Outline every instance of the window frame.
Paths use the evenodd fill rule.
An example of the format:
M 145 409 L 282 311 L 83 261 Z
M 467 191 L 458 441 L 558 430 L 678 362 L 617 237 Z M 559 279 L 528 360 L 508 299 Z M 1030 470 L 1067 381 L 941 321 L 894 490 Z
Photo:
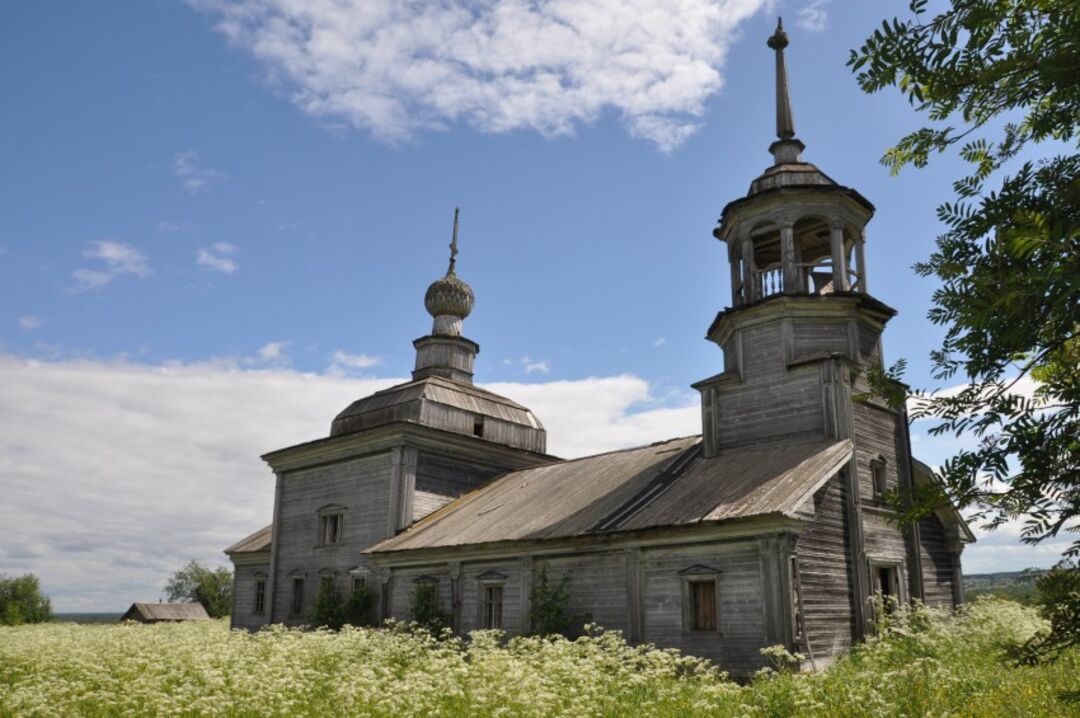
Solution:
M 298 572 L 290 573 L 291 585 L 291 590 L 288 617 L 294 618 L 303 616 L 306 588 L 306 574 Z
M 339 505 L 328 505 L 320 508 L 317 512 L 315 540 L 316 547 L 333 547 L 342 545 L 345 527 L 345 519 L 346 507 Z M 332 525 L 334 528 L 332 538 L 329 534 Z
M 266 580 L 265 574 L 255 574 L 252 615 L 265 616 Z
M 477 577 L 477 611 L 476 624 L 479 629 L 486 630 L 504 630 L 506 584 L 508 576 L 494 571 L 488 571 Z M 488 599 L 488 591 L 494 591 L 498 591 L 497 601 Z M 497 605 L 497 614 L 494 610 Z
M 719 577 L 721 573 L 718 569 L 700 564 L 696 564 L 679 572 L 682 591 L 682 619 L 684 632 L 699 635 L 722 635 L 721 624 L 721 613 Z M 712 595 L 712 606 L 713 628 L 696 626 L 697 613 L 696 609 L 698 597 L 696 592 L 697 587 L 704 584 L 711 585 Z
M 878 500 L 882 500 L 888 489 L 887 462 L 883 456 L 879 455 L 870 461 L 870 477 L 873 497 Z

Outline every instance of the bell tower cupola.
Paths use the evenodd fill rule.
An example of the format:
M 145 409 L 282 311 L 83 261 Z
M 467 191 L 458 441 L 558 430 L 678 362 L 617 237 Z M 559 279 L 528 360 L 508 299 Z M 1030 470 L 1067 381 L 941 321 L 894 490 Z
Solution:
M 858 374 L 866 363 L 880 363 L 880 333 L 893 310 L 869 296 L 864 247 L 867 226 L 875 207 L 855 190 L 841 185 L 802 157 L 806 145 L 796 136 L 785 54 L 790 42 L 781 21 L 767 41 L 775 60 L 776 138 L 769 147 L 773 163 L 751 182 L 747 195 L 726 204 L 713 235 L 724 244 L 730 265 L 731 306 L 719 312 L 706 337 L 724 350 L 724 372 L 694 385 L 702 394 L 704 449 L 711 457 L 730 447 L 776 439 L 845 438 L 849 424 L 832 389 L 824 391 L 821 386 L 852 386 L 850 377 Z
M 732 306 L 751 304 L 775 294 L 826 294 L 836 292 L 867 292 L 867 276 L 863 248 L 866 225 L 874 213 L 873 205 L 856 191 L 839 185 L 813 164 L 801 160 L 805 145 L 796 137 L 784 53 L 790 42 L 781 22 L 766 43 L 775 53 L 776 139 L 769 147 L 774 163 L 752 182 L 747 196 L 727 204 L 714 235 L 726 243 L 731 266 Z

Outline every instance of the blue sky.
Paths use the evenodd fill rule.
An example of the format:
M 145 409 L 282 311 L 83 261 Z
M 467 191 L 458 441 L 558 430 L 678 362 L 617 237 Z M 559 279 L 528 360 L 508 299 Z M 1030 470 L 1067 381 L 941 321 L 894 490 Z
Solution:
M 410 341 L 428 331 L 423 289 L 445 271 L 453 207 L 462 207 L 459 271 L 478 295 L 464 333 L 481 344 L 477 379 L 545 405 L 554 450 L 570 455 L 696 431 L 694 381 L 720 371 L 721 353 L 702 336 L 730 295 L 725 253 L 711 233 L 721 209 L 772 161 L 766 150 L 773 137 L 773 59 L 764 42 L 782 13 L 791 36 L 788 61 L 797 134 L 808 145 L 803 157 L 876 203 L 866 245 L 871 293 L 899 310 L 884 338 L 888 359 L 907 358 L 910 384 L 930 387 L 928 354 L 942 334 L 925 319 L 934 282 L 914 276 L 910 265 L 928 255 L 940 228 L 933 212 L 963 169 L 950 157 L 892 178 L 877 160 L 889 145 L 921 122 L 896 93 L 865 96 L 844 64 L 850 49 L 906 3 L 685 1 L 679 11 L 629 3 L 459 4 L 367 3 L 368 13 L 313 2 L 303 14 L 286 2 L 6 3 L 0 11 L 0 79 L 6 93 L 0 128 L 0 364 L 5 376 L 4 423 L 19 427 L 0 466 L 13 499 L 6 518 L 20 528 L 18 545 L 0 550 L 0 572 L 38 571 L 61 609 L 118 608 L 135 598 L 152 599 L 172 565 L 192 557 L 217 563 L 223 546 L 260 526 L 269 514 L 271 482 L 258 453 L 325 434 L 332 415 L 362 393 L 408 375 L 414 356 Z M 1018 547 L 1013 531 L 969 552 L 978 571 L 1051 564 L 1056 552 Z M 101 503 L 111 522 L 95 532 L 80 519 L 88 504 L 122 486 L 132 497 L 124 515 Z M 188 508 L 168 499 L 175 524 L 152 527 L 158 501 L 182 484 Z M 916 451 L 938 463 L 951 448 L 916 431 Z M 303 33 L 309 21 L 342 30 L 312 45 Z M 201 443 L 192 435 L 216 420 L 222 424 Z

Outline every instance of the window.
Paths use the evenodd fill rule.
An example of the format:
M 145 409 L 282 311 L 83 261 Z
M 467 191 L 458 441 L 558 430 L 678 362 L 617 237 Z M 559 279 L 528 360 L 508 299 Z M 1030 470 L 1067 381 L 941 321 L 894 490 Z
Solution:
M 790 569 L 790 576 L 792 617 L 794 637 L 797 639 L 802 637 L 803 629 L 803 617 L 801 588 L 797 557 L 792 556 L 789 563 Z
M 874 494 L 875 498 L 882 498 L 887 490 L 886 467 L 886 463 L 884 459 L 880 457 L 871 462 L 871 474 Z
M 716 579 L 701 579 L 689 581 L 690 625 L 690 630 L 701 631 L 713 631 L 717 630 L 716 601 Z
M 339 512 L 325 513 L 319 515 L 319 539 L 318 543 L 321 545 L 330 545 L 337 544 L 341 541 L 343 522 L 343 513 Z
M 304 588 L 304 578 L 294 577 L 292 581 L 292 592 L 290 608 L 290 615 L 296 616 L 301 615 L 303 610 Z
M 481 618 L 481 627 L 487 629 L 502 629 L 503 585 L 499 584 L 482 585 Z
M 257 615 L 263 615 L 265 608 L 265 593 L 266 581 L 263 579 L 259 579 L 255 581 L 254 606 L 253 613 Z
M 331 574 L 326 575 L 322 575 L 320 579 L 320 589 L 325 592 L 335 592 L 335 577 Z
M 352 585 L 351 590 L 354 592 L 362 592 L 367 590 L 367 580 L 366 576 L 354 576 L 352 579 Z
M 484 417 L 479 415 L 474 416 L 473 429 L 473 434 L 478 437 L 482 437 L 484 432 Z

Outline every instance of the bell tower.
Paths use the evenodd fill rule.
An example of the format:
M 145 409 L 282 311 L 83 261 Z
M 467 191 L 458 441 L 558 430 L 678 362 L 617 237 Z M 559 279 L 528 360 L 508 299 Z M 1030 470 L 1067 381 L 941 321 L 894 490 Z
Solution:
M 767 44 L 775 53 L 776 140 L 768 147 L 774 162 L 752 181 L 747 195 L 726 204 L 713 235 L 725 245 L 730 266 L 731 306 L 719 312 L 706 337 L 724 350 L 724 372 L 694 385 L 702 394 L 705 455 L 716 456 L 726 448 L 773 439 L 807 437 L 848 438 L 851 418 L 843 409 L 844 400 L 822 389 L 840 380 L 850 389 L 853 375 L 870 363 L 880 362 L 879 337 L 886 321 L 896 312 L 869 295 L 864 248 L 867 227 L 875 207 L 855 190 L 841 185 L 801 157 L 806 146 L 796 137 L 784 53 L 790 41 L 780 22 Z
M 917 528 L 903 535 L 887 522 L 892 510 L 884 498 L 891 489 L 910 490 L 913 475 L 906 414 L 870 397 L 867 370 L 882 363 L 880 336 L 895 311 L 869 294 L 864 245 L 874 206 L 855 190 L 841 185 L 801 157 L 806 146 L 796 137 L 784 53 L 789 41 L 781 23 L 766 44 L 775 54 L 776 140 L 768 147 L 774 162 L 751 182 L 747 195 L 726 204 L 713 235 L 725 245 L 730 266 L 731 306 L 718 312 L 706 336 L 723 350 L 723 372 L 695 384 L 702 397 L 703 451 L 708 458 L 736 447 L 781 442 L 849 442 L 850 458 L 828 490 L 843 507 L 842 534 L 851 551 L 843 574 L 850 577 L 851 609 L 857 636 L 867 630 L 869 616 L 866 598 L 875 591 L 871 578 L 884 570 L 911 596 L 923 595 Z M 838 589 L 843 597 L 848 591 L 845 583 Z

